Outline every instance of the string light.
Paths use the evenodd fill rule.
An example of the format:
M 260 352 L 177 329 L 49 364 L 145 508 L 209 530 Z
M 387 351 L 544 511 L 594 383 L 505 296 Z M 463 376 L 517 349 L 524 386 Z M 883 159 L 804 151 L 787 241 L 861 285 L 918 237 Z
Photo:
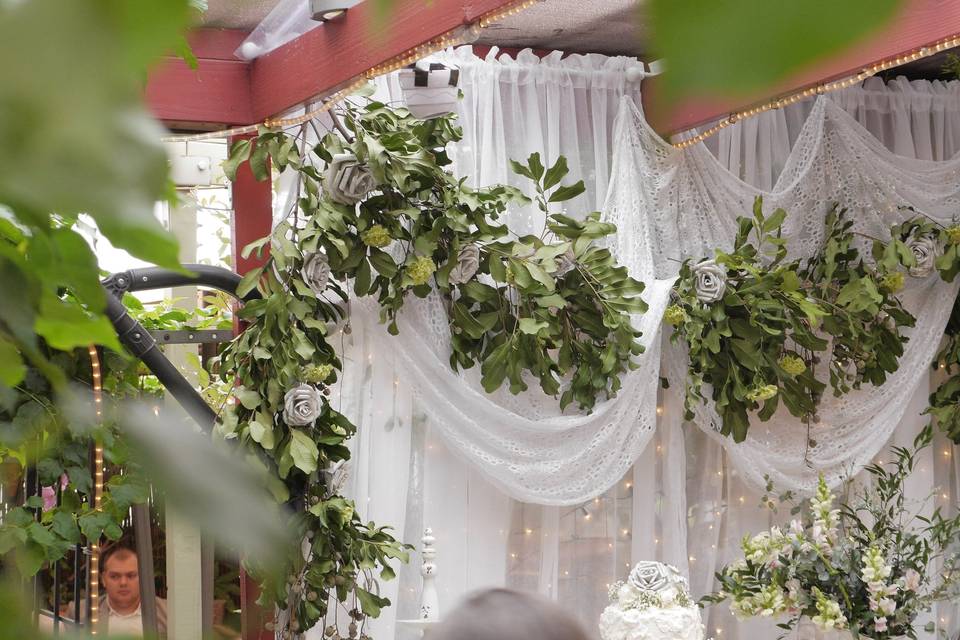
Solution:
M 90 553 L 89 590 L 91 597 L 90 620 L 91 635 L 96 635 L 99 617 L 99 571 L 98 567 L 100 554 L 99 539 L 91 541 Z M 95 345 L 90 345 L 88 349 L 91 366 L 95 414 L 98 424 L 102 418 L 102 401 L 103 400 L 101 370 L 99 355 Z M 103 448 L 99 442 L 94 442 L 94 473 L 93 506 L 95 511 L 100 511 L 104 480 L 104 471 Z
M 788 95 L 776 98 L 764 103 L 750 107 L 744 110 L 732 113 L 712 127 L 691 137 L 672 144 L 676 149 L 683 149 L 703 141 L 740 120 L 751 117 L 770 110 L 783 108 L 815 95 L 820 95 L 853 86 L 880 72 L 932 55 L 946 49 L 953 48 L 960 45 L 960 35 L 954 35 L 929 46 L 920 48 L 908 54 L 876 63 L 861 70 L 858 74 L 842 79 L 819 84 Z
M 384 62 L 369 69 L 338 92 L 333 93 L 322 105 L 299 116 L 287 118 L 267 118 L 261 123 L 237 127 L 219 131 L 188 135 L 169 136 L 161 138 L 161 142 L 182 142 L 218 139 L 256 133 L 261 125 L 270 128 L 287 128 L 301 125 L 328 111 L 337 103 L 357 91 L 371 80 L 379 76 L 398 70 L 434 53 L 475 40 L 479 35 L 481 29 L 492 23 L 517 14 L 535 4 L 541 0 L 521 0 L 481 15 L 478 20 L 470 24 L 458 27 L 403 52 Z
M 525 534 L 529 536 L 530 535 L 532 535 L 533 531 L 531 528 L 526 528 L 525 530 Z
M 664 412 L 664 410 L 663 406 L 657 406 L 656 409 L 656 415 L 658 416 L 662 416 Z

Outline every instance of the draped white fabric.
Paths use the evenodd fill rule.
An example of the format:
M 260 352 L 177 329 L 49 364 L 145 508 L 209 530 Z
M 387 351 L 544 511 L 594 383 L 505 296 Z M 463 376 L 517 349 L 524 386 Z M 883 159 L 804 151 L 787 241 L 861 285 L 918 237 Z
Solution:
M 696 596 L 711 590 L 713 572 L 734 555 L 741 535 L 770 525 L 773 517 L 758 508 L 757 478 L 771 471 L 782 486 L 804 487 L 814 476 L 804 460 L 836 477 L 880 456 L 889 437 L 905 443 L 925 421 L 920 415 L 929 389 L 927 369 L 956 290 L 931 281 L 914 283 L 907 300 L 920 319 L 898 377 L 879 391 L 869 389 L 825 408 L 808 452 L 806 430 L 783 415 L 755 426 L 747 443 L 737 446 L 711 432 L 709 410 L 697 417 L 698 429 L 682 424 L 682 352 L 663 346 L 664 373 L 675 378 L 668 391 L 659 389 L 661 346 L 657 326 L 678 257 L 699 257 L 732 241 L 732 221 L 761 189 L 771 204 L 790 210 L 789 232 L 797 252 L 812 250 L 827 201 L 838 200 L 854 209 L 860 229 L 877 234 L 897 216 L 890 204 L 910 203 L 945 221 L 957 210 L 958 162 L 916 162 L 905 158 L 942 159 L 960 144 L 960 102 L 944 97 L 958 89 L 951 85 L 869 85 L 814 105 L 804 104 L 726 129 L 713 145 L 719 159 L 700 146 L 677 153 L 647 128 L 630 100 L 624 102 L 618 129 L 614 131 L 614 107 L 624 95 L 639 97 L 622 72 L 632 61 L 594 56 L 479 60 L 463 48 L 447 54 L 463 68 L 461 117 L 466 139 L 454 150 L 458 171 L 481 184 L 508 181 L 507 160 L 538 151 L 550 162 L 560 153 L 571 158 L 572 180 L 585 178 L 589 191 L 572 211 L 607 203 L 605 213 L 620 225 L 616 248 L 622 262 L 647 283 L 651 310 L 641 319 L 647 348 L 639 370 L 626 376 L 622 392 L 588 416 L 559 412 L 552 398 L 484 394 L 470 375 L 453 375 L 445 361 L 443 315 L 429 302 L 411 304 L 398 337 L 387 337 L 365 305 L 355 303 L 353 332 L 341 339 L 346 370 L 339 392 L 343 410 L 359 425 L 348 487 L 363 517 L 395 525 L 404 541 L 417 543 L 425 525 L 435 529 L 442 610 L 449 610 L 464 593 L 483 586 L 504 585 L 533 590 L 558 598 L 592 630 L 606 599 L 605 589 L 639 559 L 665 559 L 690 572 Z M 395 604 L 373 626 L 374 637 L 414 637 L 394 621 L 416 617 L 419 571 L 416 556 L 385 589 Z M 914 482 L 919 495 L 937 487 L 946 504 L 960 489 L 953 447 L 939 438 Z M 776 638 L 772 624 L 734 622 L 723 607 L 705 611 L 709 632 L 719 640 L 759 632 Z M 535 227 L 543 222 L 523 210 L 509 224 Z M 944 628 L 956 632 L 955 611 L 943 610 Z M 854 118 L 882 136 L 879 143 Z

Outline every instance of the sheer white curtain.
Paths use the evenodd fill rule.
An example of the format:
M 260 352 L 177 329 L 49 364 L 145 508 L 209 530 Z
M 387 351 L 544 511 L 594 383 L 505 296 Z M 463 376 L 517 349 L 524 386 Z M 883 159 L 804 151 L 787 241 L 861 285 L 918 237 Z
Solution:
M 340 339 L 346 367 L 340 393 L 343 410 L 359 426 L 348 487 L 363 518 L 394 525 L 404 540 L 418 545 L 424 527 L 432 527 L 437 540 L 441 613 L 450 610 L 465 593 L 486 586 L 505 585 L 539 592 L 557 599 L 594 634 L 608 584 L 624 577 L 631 564 L 644 558 L 668 561 L 688 572 L 697 597 L 713 589 L 713 572 L 734 556 L 742 535 L 769 526 L 776 517 L 759 508 L 759 495 L 744 482 L 718 442 L 682 421 L 682 404 L 677 387 L 659 392 L 657 431 L 634 465 L 613 488 L 582 505 L 562 508 L 513 501 L 470 464 L 447 447 L 408 384 L 404 361 L 362 321 Z M 602 206 L 610 173 L 614 120 L 618 99 L 627 92 L 639 101 L 638 87 L 624 80 L 630 60 L 597 56 L 539 59 L 527 52 L 512 58 L 479 60 L 464 48 L 444 55 L 463 69 L 461 119 L 466 139 L 454 150 L 457 170 L 479 184 L 512 182 L 508 161 L 538 150 L 548 163 L 562 153 L 570 159 L 571 180 L 585 179 L 588 192 L 569 207 L 582 213 Z M 960 148 L 960 107 L 957 84 L 870 81 L 865 88 L 848 90 L 836 99 L 896 154 L 942 160 Z M 811 106 L 800 104 L 730 126 L 709 143 L 724 165 L 747 182 L 768 190 L 775 182 Z M 382 585 L 394 604 L 370 629 L 377 638 L 416 637 L 395 621 L 416 617 L 420 584 L 418 554 L 395 581 Z M 936 489 L 946 504 L 960 491 L 960 471 L 953 448 L 940 437 L 913 482 L 918 496 Z M 709 634 L 718 640 L 779 635 L 771 623 L 734 621 L 722 606 L 704 612 Z M 922 425 L 928 385 L 923 384 L 893 439 L 907 443 Z M 543 223 L 528 212 L 517 212 L 509 223 L 521 233 Z M 958 617 L 953 609 L 936 612 L 949 632 L 956 634 Z M 382 90 L 398 95 L 388 79 Z

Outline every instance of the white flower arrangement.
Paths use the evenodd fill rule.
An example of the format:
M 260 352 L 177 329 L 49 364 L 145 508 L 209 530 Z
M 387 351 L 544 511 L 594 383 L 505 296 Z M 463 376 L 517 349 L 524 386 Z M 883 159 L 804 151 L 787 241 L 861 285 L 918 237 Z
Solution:
M 903 636 L 916 637 L 915 620 L 935 602 L 957 597 L 959 555 L 954 544 L 960 534 L 960 515 L 946 520 L 937 509 L 930 518 L 918 518 L 919 508 L 903 498 L 904 483 L 914 466 L 918 453 L 932 442 L 932 427 L 927 427 L 917 438 L 912 449 L 894 448 L 895 461 L 885 467 L 876 464 L 867 468 L 873 489 L 856 489 L 850 502 L 840 506 L 821 475 L 816 494 L 810 499 L 807 517 L 793 521 L 785 531 L 777 527 L 742 540 L 743 557 L 723 568 L 717 576 L 722 590 L 704 598 L 703 602 L 719 603 L 729 599 L 731 611 L 739 618 L 762 617 L 785 617 L 779 626 L 790 631 L 805 617 L 824 630 L 849 630 L 853 636 L 882 640 Z M 925 569 L 942 562 L 942 569 L 927 574 Z M 789 492 L 780 496 L 780 503 L 793 502 Z M 773 498 L 764 496 L 763 503 L 776 506 Z

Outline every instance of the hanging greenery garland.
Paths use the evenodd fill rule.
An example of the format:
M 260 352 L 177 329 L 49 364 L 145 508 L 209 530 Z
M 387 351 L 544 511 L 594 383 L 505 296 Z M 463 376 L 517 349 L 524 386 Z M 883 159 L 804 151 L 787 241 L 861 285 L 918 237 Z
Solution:
M 752 218 L 738 218 L 739 227 L 732 253 L 717 251 L 715 259 L 683 262 L 674 294 L 675 303 L 666 310 L 665 320 L 676 327 L 671 340 L 684 340 L 690 349 L 686 399 L 688 420 L 706 393 L 715 403 L 722 422 L 720 432 L 742 442 L 749 430 L 751 413 L 766 422 L 782 403 L 796 417 L 816 420 L 816 409 L 826 385 L 816 377 L 816 368 L 825 358 L 834 395 L 840 395 L 867 382 L 880 385 L 896 368 L 906 340 L 900 328 L 914 325 L 914 318 L 906 312 L 894 294 L 903 286 L 903 274 L 880 263 L 871 267 L 861 257 L 854 244 L 854 234 L 843 210 L 834 209 L 826 216 L 824 248 L 810 260 L 787 260 L 786 239 L 781 236 L 786 213 L 780 208 L 767 217 L 762 211 L 762 198 L 755 199 Z
M 956 444 L 960 444 L 960 296 L 955 301 L 951 316 L 946 329 L 946 341 L 934 362 L 934 367 L 943 370 L 947 377 L 929 397 L 930 406 L 927 412 L 935 417 L 938 427 Z
M 270 249 L 265 265 L 245 275 L 239 294 L 258 287 L 263 299 L 247 303 L 238 315 L 250 325 L 224 352 L 220 367 L 224 375 L 235 375 L 237 403 L 224 418 L 218 432 L 247 446 L 264 468 L 275 498 L 299 506 L 289 526 L 309 543 L 289 553 L 286 569 L 279 578 L 250 567 L 262 579 L 263 603 L 281 608 L 279 631 L 295 634 L 322 621 L 328 636 L 363 637 L 363 623 L 390 602 L 378 595 L 377 578 L 391 579 L 390 559 L 407 560 L 406 550 L 385 528 L 361 521 L 352 503 L 337 494 L 337 475 L 350 453 L 344 443 L 356 428 L 329 404 L 330 387 L 343 367 L 329 341 L 328 326 L 342 319 L 349 294 L 376 297 L 389 332 L 398 333 L 397 317 L 410 293 L 421 298 L 436 292 L 443 300 L 450 329 L 453 368 L 480 366 L 484 388 L 490 392 L 507 383 L 514 394 L 527 389 L 527 377 L 535 377 L 545 392 L 586 409 L 620 389 L 619 377 L 642 350 L 630 316 L 645 312 L 641 283 L 632 279 L 599 242 L 616 230 L 593 213 L 580 220 L 547 211 L 585 191 L 583 183 L 561 185 L 568 169 L 564 157 L 546 168 L 537 153 L 512 167 L 531 181 L 534 200 L 512 187 L 473 188 L 449 173 L 446 146 L 462 137 L 451 116 L 425 121 L 372 101 L 360 107 L 347 103 L 335 117 L 339 134 L 327 133 L 313 149 L 305 149 L 302 137 L 264 128 L 255 140 L 236 143 L 223 167 L 232 180 L 240 163 L 249 162 L 255 177 L 266 178 L 272 166 L 298 172 L 296 210 L 267 237 L 246 248 L 245 253 Z M 509 207 L 530 206 L 533 201 L 548 220 L 540 235 L 515 236 L 500 219 Z M 350 624 L 339 626 L 331 598 L 343 604 Z

